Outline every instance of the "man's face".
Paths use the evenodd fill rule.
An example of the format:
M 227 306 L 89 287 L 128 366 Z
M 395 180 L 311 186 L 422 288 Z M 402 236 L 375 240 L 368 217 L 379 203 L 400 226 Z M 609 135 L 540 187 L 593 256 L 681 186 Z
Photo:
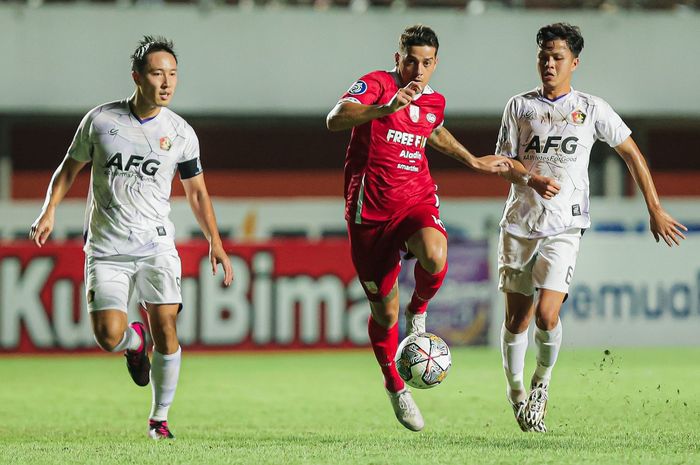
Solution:
M 437 63 L 436 49 L 431 46 L 423 45 L 425 46 L 412 46 L 408 47 L 405 54 L 397 52 L 395 55 L 397 70 L 403 85 L 407 85 L 410 81 L 415 81 L 419 83 L 422 89 L 426 87 L 436 67 Z
M 537 66 L 544 89 L 552 89 L 557 88 L 562 85 L 570 85 L 572 74 L 579 62 L 579 58 L 575 57 L 569 48 L 565 40 L 560 39 L 544 42 L 538 50 L 537 59 Z
M 164 51 L 159 51 L 148 54 L 146 58 L 147 61 L 142 74 L 138 72 L 133 72 L 132 75 L 140 93 L 146 102 L 154 106 L 163 107 L 169 104 L 174 93 L 177 83 L 177 64 L 173 55 Z

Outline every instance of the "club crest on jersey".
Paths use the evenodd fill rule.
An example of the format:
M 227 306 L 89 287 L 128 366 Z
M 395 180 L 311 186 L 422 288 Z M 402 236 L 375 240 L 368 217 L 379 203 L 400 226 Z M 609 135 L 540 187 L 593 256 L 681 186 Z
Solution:
M 577 109 L 577 110 L 571 113 L 572 122 L 579 125 L 583 124 L 586 118 L 586 114 L 582 112 L 583 111 Z
M 436 120 L 436 118 L 435 114 L 431 113 L 429 113 L 426 115 L 426 119 L 429 123 L 434 124 Z
M 172 143 L 168 136 L 164 137 L 160 137 L 160 147 L 162 150 L 169 151 L 172 146 Z
M 349 94 L 354 95 L 359 95 L 364 94 L 367 90 L 368 86 L 367 85 L 364 81 L 360 80 L 358 80 L 352 85 L 348 91 Z
M 419 120 L 420 114 L 420 110 L 418 106 L 413 105 L 409 105 L 409 113 L 411 121 L 415 122 L 416 124 Z

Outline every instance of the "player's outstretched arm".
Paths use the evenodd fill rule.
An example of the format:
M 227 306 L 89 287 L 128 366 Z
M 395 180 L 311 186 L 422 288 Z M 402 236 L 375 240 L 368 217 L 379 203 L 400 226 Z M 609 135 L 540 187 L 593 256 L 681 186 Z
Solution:
M 29 237 L 38 247 L 42 247 L 48 238 L 54 227 L 55 209 L 65 196 L 69 190 L 79 172 L 87 163 L 78 161 L 67 155 L 54 173 L 48 187 L 45 200 L 40 215 L 33 223 L 30 228 Z
M 642 193 L 650 215 L 650 229 L 656 241 L 663 239 L 668 246 L 680 245 L 679 239 L 686 239 L 682 231 L 687 231 L 686 227 L 668 214 L 662 207 L 647 164 L 637 145 L 632 138 L 628 137 L 624 142 L 614 148 L 625 162 L 637 185 Z
M 494 155 L 489 155 L 480 157 L 476 157 L 457 141 L 451 133 L 443 127 L 438 127 L 433 131 L 428 139 L 428 144 L 432 147 L 444 154 L 462 163 L 480 173 L 500 173 L 505 172 L 511 169 L 513 165 L 512 161 L 506 157 Z
M 513 167 L 509 170 L 499 174 L 511 183 L 524 186 L 528 186 L 535 190 L 543 199 L 550 200 L 560 192 L 560 185 L 555 179 L 544 176 L 529 173 L 522 163 L 516 159 L 512 159 Z
M 336 105 L 328 114 L 326 120 L 327 128 L 331 131 L 340 131 L 364 124 L 372 120 L 386 116 L 402 109 L 410 104 L 415 96 L 423 90 L 418 83 L 412 81 L 403 88 L 399 89 L 388 103 L 381 105 L 367 105 L 346 101 L 340 101 Z
M 212 269 L 212 274 L 216 276 L 217 264 L 221 264 L 224 271 L 224 285 L 229 286 L 233 280 L 233 273 L 232 268 L 228 254 L 224 251 L 217 225 L 214 210 L 204 180 L 204 174 L 198 175 L 181 181 L 182 182 L 188 201 L 196 219 L 199 224 L 202 231 L 210 245 L 209 257 Z

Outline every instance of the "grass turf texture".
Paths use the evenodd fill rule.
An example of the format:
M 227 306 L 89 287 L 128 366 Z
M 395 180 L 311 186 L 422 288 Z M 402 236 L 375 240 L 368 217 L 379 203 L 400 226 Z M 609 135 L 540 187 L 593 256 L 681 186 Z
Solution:
M 146 420 L 150 403 L 150 388 L 139 388 L 130 381 L 122 356 L 50 357 L 0 357 L 0 462 L 11 464 L 37 463 L 164 464 L 220 463 L 243 464 L 583 464 L 677 464 L 700 463 L 699 369 L 700 349 L 670 349 L 614 350 L 608 356 L 601 350 L 562 350 L 551 387 L 547 435 L 520 433 L 507 402 L 499 352 L 489 349 L 458 349 L 453 352 L 453 368 L 444 384 L 430 391 L 413 391 L 427 423 L 423 433 L 408 432 L 394 418 L 371 351 L 264 354 L 184 354 L 179 388 L 169 420 L 177 441 L 155 442 L 146 437 Z M 529 352 L 527 372 L 531 372 L 534 357 Z

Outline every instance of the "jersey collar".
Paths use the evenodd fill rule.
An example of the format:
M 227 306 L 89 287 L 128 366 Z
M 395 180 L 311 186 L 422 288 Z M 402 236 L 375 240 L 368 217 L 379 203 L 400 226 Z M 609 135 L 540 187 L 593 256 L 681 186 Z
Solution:
M 129 102 L 129 99 L 126 99 L 125 102 L 127 109 L 129 112 L 130 116 L 134 118 L 141 125 L 143 125 L 158 118 L 163 112 L 163 108 L 161 107 L 160 111 L 154 116 L 149 118 L 141 119 L 134 113 Z
M 548 103 L 553 104 L 564 101 L 565 100 L 574 93 L 574 89 L 571 85 L 570 87 L 570 91 L 569 92 L 565 94 L 560 96 L 553 100 L 551 100 L 544 96 L 543 92 L 541 87 L 537 87 L 536 90 L 538 96 L 540 100 Z

